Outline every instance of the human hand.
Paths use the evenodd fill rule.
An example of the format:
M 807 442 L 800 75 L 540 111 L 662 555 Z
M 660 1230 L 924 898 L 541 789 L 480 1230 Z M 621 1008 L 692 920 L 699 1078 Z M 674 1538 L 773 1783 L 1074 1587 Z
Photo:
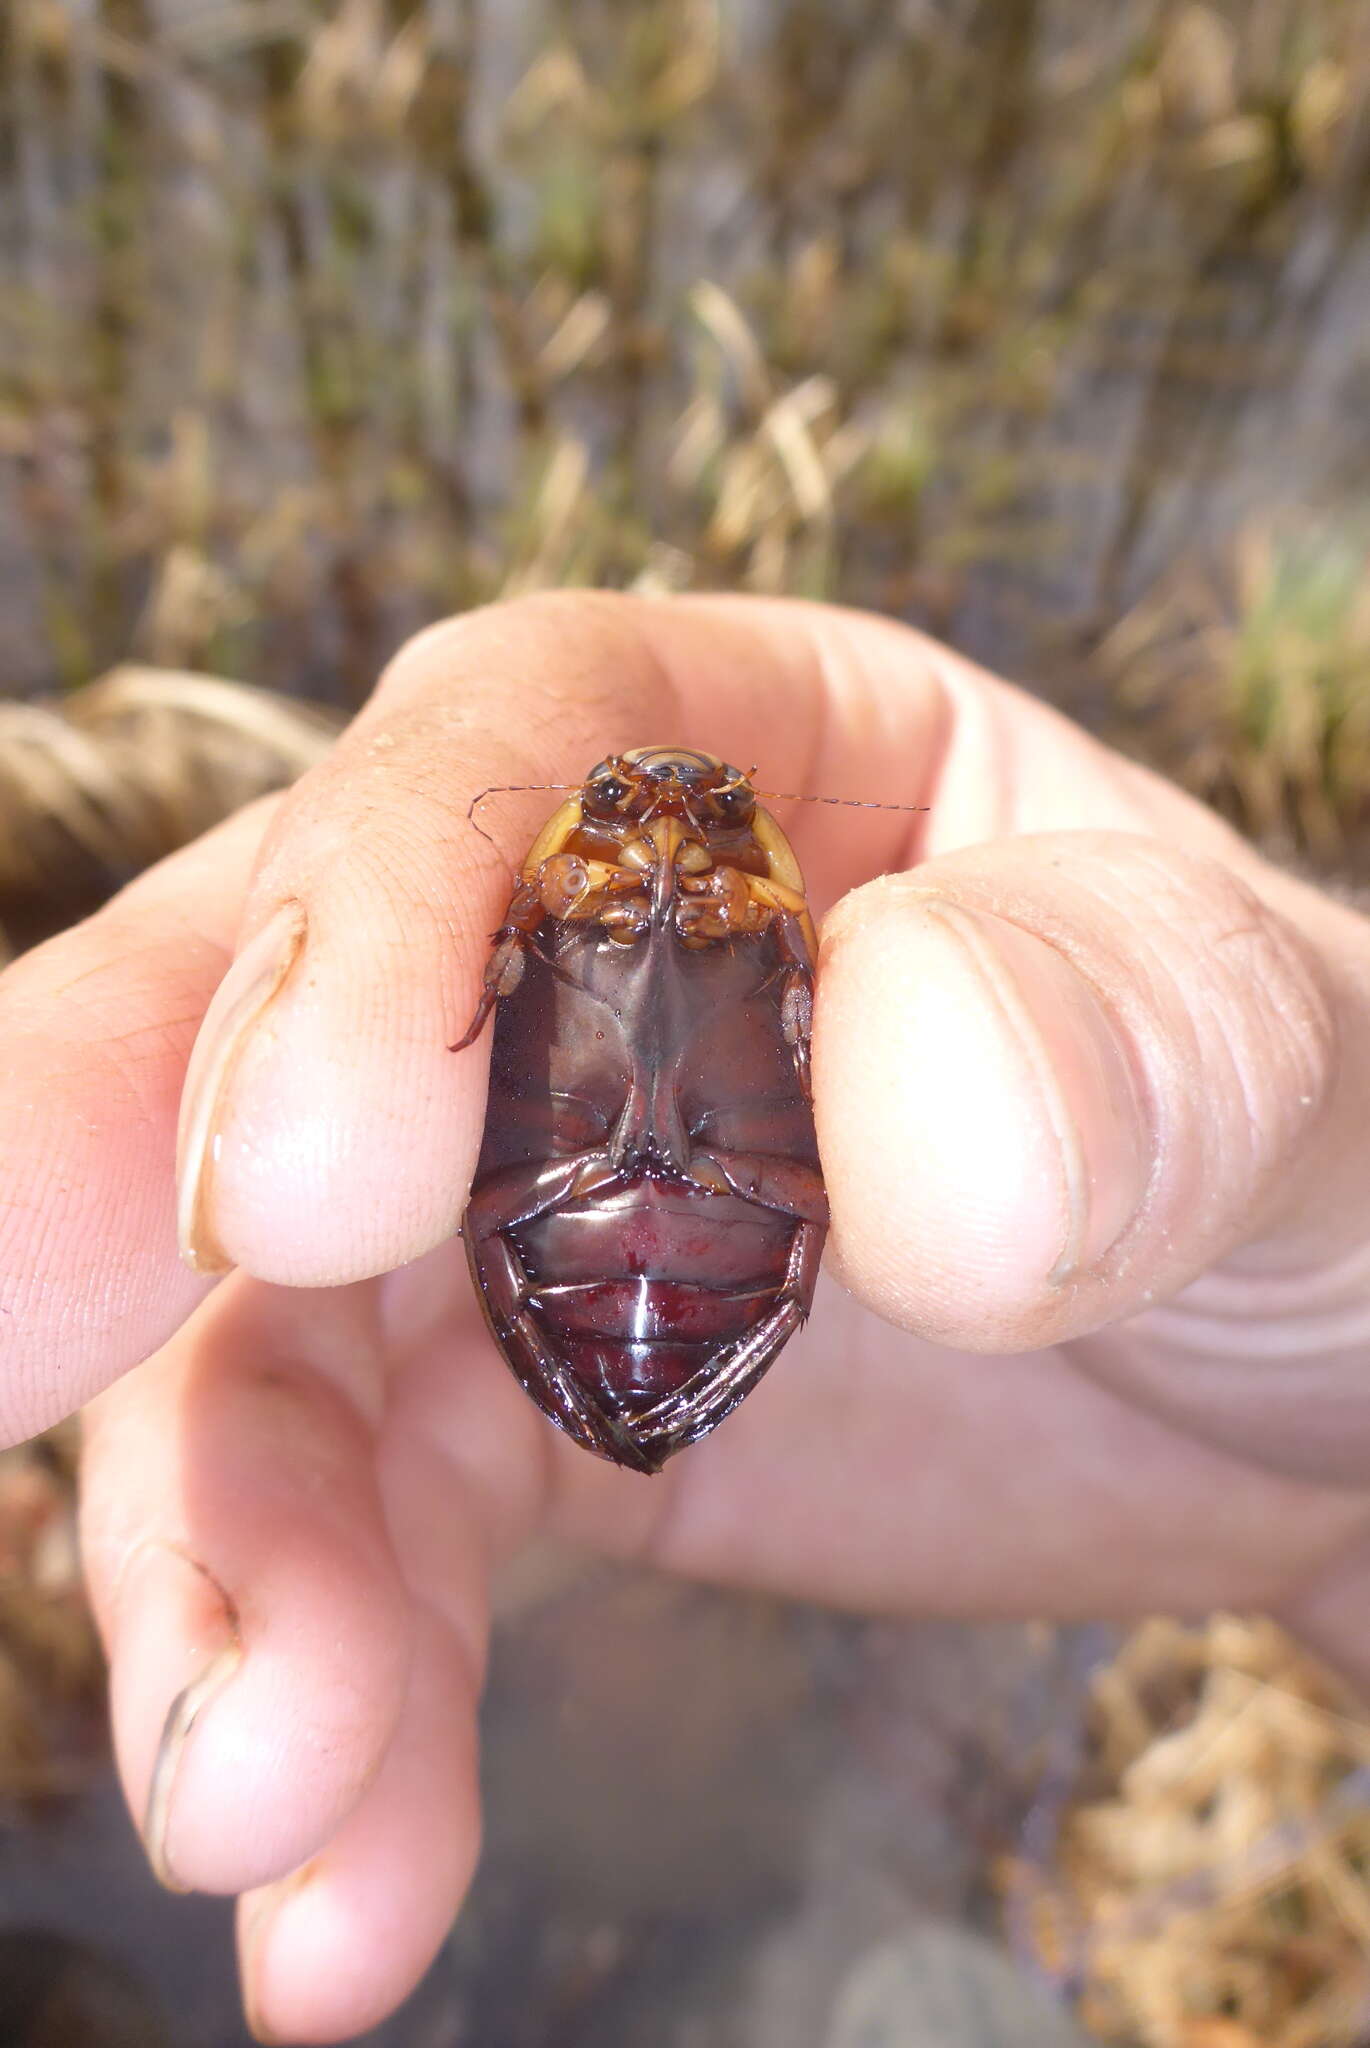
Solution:
M 0 1426 L 12 1441 L 89 1401 L 82 1524 L 92 1596 L 109 1646 L 118 1762 L 157 1867 L 178 1884 L 240 1893 L 244 1989 L 257 2028 L 279 2039 L 327 2041 L 373 2024 L 410 1989 L 440 1943 L 477 1855 L 474 1731 L 492 1571 L 535 1532 L 682 1572 L 887 1613 L 1079 1615 L 1262 1604 L 1368 1677 L 1359 1616 L 1370 1558 L 1369 1244 L 1370 927 L 1351 910 L 1270 867 L 1204 810 L 1035 703 L 894 624 L 832 610 L 738 598 L 639 600 L 568 593 L 474 614 L 412 642 L 329 760 L 280 802 L 255 807 L 143 877 L 95 918 L 22 959 L 0 979 Z M 778 805 L 825 923 L 815 1033 L 815 1102 L 840 1276 L 764 1383 L 718 1432 L 649 1481 L 602 1464 L 557 1434 L 516 1386 L 486 1336 L 454 1238 L 482 1121 L 484 1054 L 445 1051 L 467 1023 L 509 878 L 466 815 L 483 786 L 574 780 L 612 748 L 671 740 L 760 764 L 759 785 L 930 806 L 926 815 Z M 215 1286 L 177 1258 L 173 1166 L 178 1095 L 205 1011 L 188 1130 L 220 1132 L 185 1200 L 197 1244 L 216 1242 L 238 1269 Z

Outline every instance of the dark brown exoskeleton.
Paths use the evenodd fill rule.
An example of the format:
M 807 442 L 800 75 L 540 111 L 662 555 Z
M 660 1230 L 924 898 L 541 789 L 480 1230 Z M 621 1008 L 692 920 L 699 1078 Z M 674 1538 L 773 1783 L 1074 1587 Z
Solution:
M 463 1227 L 473 1276 L 492 1334 L 517 1377 L 548 1416 L 589 1450 L 646 1473 L 720 1422 L 759 1381 L 810 1309 L 828 1219 L 807 1080 L 815 938 L 794 853 L 742 774 L 703 752 L 665 747 L 637 749 L 601 762 L 534 841 L 494 945 L 477 1014 L 457 1050 L 471 1044 L 498 1003 L 486 1129 Z

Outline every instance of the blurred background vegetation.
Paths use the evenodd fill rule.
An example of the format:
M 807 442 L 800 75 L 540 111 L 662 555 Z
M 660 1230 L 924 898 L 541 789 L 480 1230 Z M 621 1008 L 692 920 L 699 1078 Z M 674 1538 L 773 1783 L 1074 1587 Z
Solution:
M 351 705 L 404 634 L 435 616 L 505 592 L 561 582 L 796 591 L 874 605 L 933 628 L 1175 772 L 1252 827 L 1327 860 L 1359 859 L 1370 816 L 1366 485 L 1370 466 L 1370 8 L 1343 0 L 504 0 L 17 0 L 5 62 L 9 283 L 0 303 L 0 601 L 4 688 L 22 694 L 74 684 L 129 656 Z
M 934 630 L 1189 784 L 1283 856 L 1356 880 L 1370 856 L 1370 0 L 122 0 L 12 0 L 0 24 L 0 953 L 29 944 L 229 808 L 307 766 L 404 636 L 444 612 L 549 583 L 787 591 L 875 606 Z M 1349 2048 L 1370 2038 L 1370 1722 L 1264 1623 L 1060 1633 L 879 1627 L 619 1578 L 566 1579 L 560 1564 L 507 1593 L 487 1729 L 491 1846 L 446 1967 L 377 2043 L 591 2044 L 808 2042 L 864 1946 L 925 1910 L 1003 1928 L 1021 1965 L 1123 2048 Z M 105 1766 L 99 1667 L 72 1542 L 72 1437 L 67 1431 L 0 1460 L 0 1934 L 21 1914 L 112 1949 L 170 2005 L 178 2048 L 238 2043 L 222 1918 L 142 1889 Z M 66 1836 L 28 1823 L 78 1799 Z

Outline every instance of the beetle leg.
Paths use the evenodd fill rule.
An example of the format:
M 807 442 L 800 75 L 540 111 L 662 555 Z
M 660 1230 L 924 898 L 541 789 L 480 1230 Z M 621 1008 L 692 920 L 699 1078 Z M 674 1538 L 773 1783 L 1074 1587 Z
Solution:
M 525 952 L 545 915 L 572 922 L 601 921 L 613 936 L 633 941 L 645 931 L 649 920 L 646 907 L 616 900 L 643 891 L 643 878 L 631 869 L 559 853 L 543 859 L 533 873 L 520 881 L 508 905 L 487 963 L 476 1012 L 465 1034 L 448 1049 L 460 1052 L 475 1042 L 498 998 L 512 994 L 522 976 Z
M 517 931 L 509 931 L 500 938 L 487 961 L 482 988 L 474 1016 L 464 1035 L 448 1049 L 453 1052 L 464 1050 L 473 1043 L 480 1034 L 486 1019 L 499 997 L 511 994 L 521 980 L 524 967 L 524 935 Z
M 803 1323 L 804 1315 L 798 1304 L 788 1301 L 779 1304 L 751 1331 L 724 1368 L 701 1376 L 702 1384 L 693 1388 L 688 1384 L 666 1402 L 638 1418 L 637 1432 L 650 1448 L 647 1455 L 663 1458 L 706 1434 L 739 1404 L 761 1379 L 785 1343 Z
M 729 937 L 759 933 L 765 929 L 773 914 L 771 906 L 756 896 L 751 887 L 752 877 L 735 868 L 723 865 L 702 873 L 687 873 L 680 878 L 681 893 L 676 904 L 676 928 L 683 942 L 697 948 Z
M 555 919 L 577 922 L 593 921 L 608 902 L 623 895 L 644 892 L 644 876 L 627 867 L 562 853 L 543 860 L 530 884 L 536 891 L 543 910 Z
M 543 909 L 537 886 L 527 881 L 520 881 L 510 900 L 485 967 L 482 989 L 475 1014 L 466 1032 L 449 1050 L 458 1051 L 465 1049 L 478 1037 L 491 1010 L 500 996 L 511 994 L 523 976 L 523 947 L 542 919 Z
M 813 1001 L 812 977 L 806 970 L 792 969 L 787 972 L 781 996 L 780 1012 L 782 1032 L 793 1053 L 797 1078 L 805 1099 L 812 1099 L 810 1053 Z
M 600 1179 L 616 1177 L 614 1173 L 601 1176 L 599 1169 L 610 1165 L 606 1147 L 593 1147 L 549 1161 L 513 1165 L 491 1175 L 471 1195 L 467 1213 L 483 1236 L 494 1230 L 509 1230 L 531 1221 L 571 1199 L 576 1199 L 584 1187 L 599 1184 Z
M 561 1200 L 561 1190 L 548 1191 L 546 1175 L 538 1187 L 519 1175 L 502 1187 L 498 1184 L 473 1194 L 464 1228 L 469 1262 L 478 1297 L 493 1337 L 522 1385 L 546 1414 L 585 1447 L 618 1463 L 644 1471 L 655 1470 L 654 1462 L 638 1448 L 630 1436 L 599 1411 L 565 1367 L 551 1351 L 525 1303 L 533 1290 L 528 1275 L 507 1234 L 508 1226 Z M 575 1171 L 578 1162 L 563 1163 Z
M 643 905 L 627 902 L 607 902 L 598 913 L 598 920 L 610 938 L 626 944 L 634 942 L 645 934 L 650 926 L 650 913 Z
M 784 1345 L 806 1319 L 805 1301 L 812 1296 L 826 1231 L 821 1224 L 802 1220 L 797 1226 L 787 1263 L 786 1278 L 768 1315 L 745 1337 L 721 1371 L 717 1364 L 638 1417 L 634 1432 L 647 1455 L 657 1462 L 704 1435 L 739 1404 L 763 1376 Z
M 784 943 L 795 963 L 810 967 L 817 956 L 817 935 L 806 900 L 801 892 L 787 886 L 774 877 L 749 875 L 748 882 L 754 897 L 773 911 Z
M 631 944 L 648 929 L 651 914 L 645 897 L 646 877 L 630 866 L 602 862 L 562 853 L 544 859 L 532 880 L 543 909 L 556 920 L 574 924 L 599 922 L 612 938 Z
M 788 1261 L 784 1297 L 801 1308 L 801 1320 L 807 1320 L 807 1311 L 803 1305 L 812 1299 L 818 1276 L 826 1231 L 826 1220 L 822 1223 L 805 1220 L 798 1225 Z
M 781 963 L 769 979 L 781 983 L 780 1016 L 784 1038 L 791 1050 L 803 1096 L 811 1099 L 810 1056 L 813 986 L 811 942 L 812 926 L 803 898 L 773 880 L 722 867 L 708 876 L 688 878 L 684 885 L 688 892 L 677 912 L 678 927 L 686 944 L 698 946 L 723 937 L 767 929 L 775 931 Z
M 650 926 L 651 916 L 642 874 L 629 867 L 606 868 L 590 902 L 589 914 L 597 920 L 610 938 L 625 944 L 634 943 L 644 935 Z
M 530 1291 L 527 1273 L 506 1238 L 498 1233 L 490 1243 L 491 1257 L 483 1261 L 476 1277 L 488 1287 L 488 1311 L 493 1334 L 520 1383 L 547 1415 L 585 1447 L 620 1464 L 653 1469 L 628 1434 L 615 1426 L 593 1403 L 549 1348 L 534 1318 L 521 1299 Z
M 809 1164 L 773 1154 L 717 1151 L 693 1153 L 688 1170 L 692 1178 L 705 1186 L 736 1194 L 762 1207 L 788 1214 L 801 1221 L 826 1226 L 829 1208 L 820 1172 Z
M 686 1169 L 690 1179 L 698 1185 L 718 1194 L 732 1195 L 735 1191 L 718 1161 L 713 1155 L 695 1150 L 690 1154 Z
M 806 1100 L 811 1098 L 810 1048 L 813 1010 L 813 974 L 806 937 L 799 917 L 787 907 L 775 906 L 773 924 L 782 958 L 780 1015 L 783 1035 L 793 1054 L 797 1077 Z
M 638 1441 L 656 1469 L 675 1451 L 703 1436 L 739 1404 L 764 1375 L 784 1345 L 806 1320 L 805 1302 L 813 1297 L 826 1231 L 822 1222 L 799 1221 L 787 1260 L 786 1277 L 767 1316 L 742 1341 L 720 1371 L 718 1363 L 638 1417 L 634 1427 Z

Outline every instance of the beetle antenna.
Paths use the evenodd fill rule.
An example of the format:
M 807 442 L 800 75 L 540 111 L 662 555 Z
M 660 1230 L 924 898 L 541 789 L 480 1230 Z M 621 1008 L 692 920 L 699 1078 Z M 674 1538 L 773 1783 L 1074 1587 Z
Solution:
M 813 795 L 755 790 L 754 795 L 772 801 L 786 801 L 809 802 L 833 806 L 876 809 L 908 813 L 928 812 L 931 807 L 922 805 L 899 804 Z
M 475 811 L 485 799 L 496 794 L 565 791 L 580 787 L 580 784 L 549 784 L 545 785 L 499 785 L 487 787 L 473 797 L 468 807 L 468 821 L 481 836 L 485 837 L 497 854 L 501 852 L 491 836 L 475 818 Z

